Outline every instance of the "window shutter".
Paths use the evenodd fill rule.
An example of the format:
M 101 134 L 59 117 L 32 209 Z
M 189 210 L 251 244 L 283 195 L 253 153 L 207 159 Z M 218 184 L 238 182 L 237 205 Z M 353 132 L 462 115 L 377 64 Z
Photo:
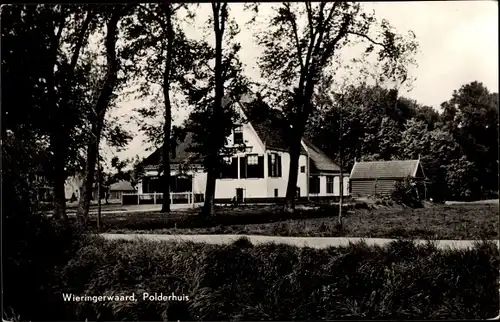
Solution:
M 277 175 L 278 177 L 282 177 L 282 168 L 281 155 L 277 155 Z
M 246 179 L 246 157 L 240 157 L 240 178 L 244 179 L 245 177 Z
M 231 178 L 233 179 L 237 179 L 238 177 L 238 159 L 237 157 L 233 157 L 232 159 L 231 166 Z
M 259 178 L 264 178 L 264 156 L 258 156 L 258 160 Z
M 272 177 L 272 158 L 270 154 L 268 154 L 268 176 L 271 177 Z

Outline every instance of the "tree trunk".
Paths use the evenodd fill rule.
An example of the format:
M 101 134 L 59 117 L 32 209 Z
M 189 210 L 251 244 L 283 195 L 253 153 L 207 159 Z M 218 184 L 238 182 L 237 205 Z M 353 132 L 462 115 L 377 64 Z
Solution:
M 221 117 L 219 117 L 222 107 L 222 100 L 224 93 L 224 80 L 222 76 L 222 43 L 224 31 L 225 16 L 224 11 L 227 3 L 222 4 L 219 2 L 212 2 L 212 6 L 214 17 L 215 47 L 215 96 L 212 117 L 209 121 L 209 125 L 212 131 L 211 132 L 214 137 L 214 143 L 211 148 L 212 150 L 208 157 L 207 180 L 204 204 L 202 211 L 202 215 L 206 216 L 210 216 L 214 214 L 214 209 L 216 185 L 216 180 L 218 176 L 219 150 L 224 141 L 224 129 L 220 129 L 216 121 Z
M 284 212 L 293 213 L 295 209 L 295 202 L 297 190 L 297 185 L 298 173 L 301 142 L 301 136 L 294 132 L 290 147 L 290 165 L 288 179 L 286 195 L 284 208 Z
M 54 217 L 57 219 L 66 219 L 65 207 L 64 188 L 65 175 L 64 167 L 65 163 L 64 152 L 64 148 L 61 148 L 61 137 L 58 129 L 54 128 L 49 132 L 50 138 L 50 144 L 53 153 L 50 168 L 50 172 L 51 178 L 49 178 L 52 184 L 54 201 L 53 200 L 54 210 Z M 60 7 L 60 12 L 61 16 L 59 21 L 57 34 L 54 36 L 50 45 L 52 46 L 52 54 L 50 66 L 47 77 L 47 91 L 50 102 L 54 105 L 54 117 L 53 122 L 59 125 L 61 124 L 60 115 L 57 105 L 58 98 L 55 88 L 57 85 L 54 69 L 57 65 L 57 61 L 60 45 L 62 35 L 62 31 L 65 26 L 65 18 L 62 7 Z
M 343 201 L 344 188 L 343 181 L 344 181 L 343 176 L 343 154 L 342 147 L 343 125 L 343 117 L 342 110 L 341 110 L 339 120 L 340 118 L 340 124 L 339 151 L 339 156 L 340 178 L 340 185 L 339 208 L 339 212 L 338 221 L 340 225 L 342 225 L 342 221 Z M 342 109 L 344 107 L 342 105 L 341 109 Z
M 161 212 L 170 212 L 170 147 L 171 125 L 171 112 L 170 89 L 170 79 L 172 59 L 173 41 L 173 34 L 171 16 L 172 15 L 171 6 L 168 2 L 163 4 L 167 20 L 167 53 L 163 78 L 163 90 L 165 106 L 165 122 L 163 130 L 164 134 L 163 153 L 163 182 L 162 186 L 163 200 Z
M 205 198 L 203 207 L 201 215 L 208 217 L 214 215 L 215 201 L 216 179 L 217 179 L 216 175 L 216 171 L 214 166 L 212 166 L 213 171 L 208 171 L 207 176 L 207 181 L 205 193 Z M 212 163 L 214 162 L 212 157 Z
M 108 69 L 105 81 L 101 90 L 94 109 L 95 115 L 90 119 L 93 119 L 92 132 L 94 139 L 87 147 L 87 162 L 85 171 L 85 175 L 83 187 L 83 193 L 77 214 L 79 218 L 87 219 L 90 205 L 90 201 L 92 193 L 92 188 L 94 180 L 95 167 L 97 155 L 97 148 L 100 141 L 100 137 L 106 111 L 108 107 L 110 99 L 117 82 L 117 76 L 119 68 L 119 62 L 116 51 L 116 45 L 118 29 L 117 26 L 122 14 L 121 9 L 115 9 L 107 23 L 107 31 L 105 43 L 107 58 L 107 63 Z
M 97 145 L 100 140 L 100 130 L 97 130 L 97 126 L 92 126 L 92 133 L 98 138 L 91 143 L 87 147 L 87 162 L 85 168 L 85 174 L 79 206 L 77 213 L 78 220 L 86 220 L 88 216 L 93 190 L 94 180 L 94 176 L 97 159 Z
M 53 183 L 54 195 L 54 218 L 58 219 L 67 220 L 66 208 L 65 189 L 64 184 L 65 186 L 65 177 L 64 173 L 60 173 L 59 170 L 55 175 Z
M 67 153 L 65 152 L 68 148 L 68 138 L 70 134 L 64 124 L 60 119 L 62 111 L 56 108 L 56 123 L 60 125 L 51 132 L 51 142 L 54 152 L 53 156 L 54 160 L 53 164 L 54 170 L 53 186 L 54 190 L 54 217 L 67 220 L 66 209 L 65 186 L 66 176 L 67 178 L 64 168 L 67 160 Z M 76 43 L 75 49 L 72 54 L 71 61 L 69 68 L 68 73 L 72 74 L 74 71 L 83 45 L 86 39 L 88 29 L 92 20 L 93 16 L 89 10 L 80 30 Z M 71 84 L 66 84 L 66 86 L 62 88 L 61 106 L 66 106 L 70 98 L 69 95 Z M 63 24 L 61 24 L 56 37 L 58 44 L 62 32 Z

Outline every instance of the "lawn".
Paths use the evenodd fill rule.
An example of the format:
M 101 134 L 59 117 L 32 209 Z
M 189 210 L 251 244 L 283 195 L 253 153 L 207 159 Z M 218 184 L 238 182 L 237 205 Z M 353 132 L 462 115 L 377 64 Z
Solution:
M 279 208 L 257 206 L 236 208 L 220 208 L 217 215 L 207 221 L 200 220 L 193 212 L 174 212 L 168 215 L 156 213 L 134 213 L 110 215 L 103 218 L 106 232 L 117 233 L 193 234 L 242 234 L 311 237 L 358 237 L 440 239 L 496 239 L 499 235 L 499 214 L 498 205 L 484 204 L 459 204 L 455 205 L 434 205 L 430 207 L 417 209 L 401 208 L 393 208 L 363 209 L 351 207 L 346 212 L 342 228 L 337 223 L 337 209 L 333 208 L 299 209 L 290 220 L 289 215 L 281 213 Z

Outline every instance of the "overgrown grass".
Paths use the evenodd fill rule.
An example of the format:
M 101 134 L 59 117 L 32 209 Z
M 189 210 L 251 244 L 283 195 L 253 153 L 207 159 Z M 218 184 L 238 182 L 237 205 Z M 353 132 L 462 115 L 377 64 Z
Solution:
M 135 241 L 107 241 L 97 237 L 93 242 L 79 251 L 59 273 L 60 292 L 94 295 L 137 295 L 138 302 L 64 302 L 60 294 L 59 311 L 53 311 L 54 319 L 62 312 L 71 312 L 72 316 L 65 314 L 66 319 L 133 320 L 288 320 L 327 319 L 478 319 L 494 317 L 499 311 L 498 275 L 499 253 L 495 245 L 484 243 L 471 250 L 437 250 L 432 244 L 417 246 L 407 241 L 399 241 L 384 247 L 370 247 L 361 243 L 339 248 L 315 249 L 272 244 L 254 246 L 247 240 L 243 239 L 226 246 L 189 243 Z M 142 292 L 184 295 L 189 296 L 189 301 L 150 302 L 142 300 Z
M 413 209 L 407 208 L 398 208 L 362 209 L 348 208 L 342 226 L 337 223 L 337 209 L 324 207 L 324 208 L 299 211 L 292 219 L 276 209 L 268 209 L 261 213 L 257 208 L 240 213 L 229 210 L 222 214 L 214 217 L 207 222 L 196 216 L 151 214 L 145 215 L 139 214 L 105 219 L 107 232 L 124 233 L 194 234 L 243 234 L 312 237 L 357 237 L 439 239 L 493 239 L 498 238 L 499 222 L 498 207 L 494 205 L 456 205 L 450 206 L 438 205 L 430 208 Z

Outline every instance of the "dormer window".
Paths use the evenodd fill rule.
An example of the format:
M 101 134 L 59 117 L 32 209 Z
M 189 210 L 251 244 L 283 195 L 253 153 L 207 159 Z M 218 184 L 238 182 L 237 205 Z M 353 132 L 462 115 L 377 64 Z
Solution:
M 240 125 L 236 127 L 235 127 L 233 131 L 233 140 L 234 144 L 243 144 L 243 135 L 242 126 Z

